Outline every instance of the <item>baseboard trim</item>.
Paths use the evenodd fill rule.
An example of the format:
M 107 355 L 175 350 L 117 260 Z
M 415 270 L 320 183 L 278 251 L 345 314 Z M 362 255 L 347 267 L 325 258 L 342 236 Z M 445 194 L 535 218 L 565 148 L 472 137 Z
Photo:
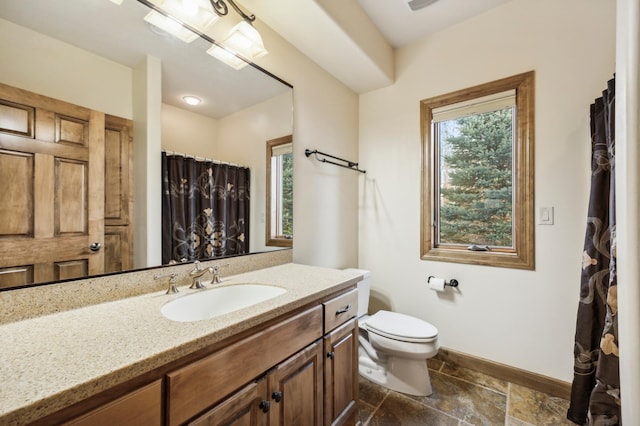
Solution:
M 569 400 L 571 392 L 571 384 L 567 382 L 521 369 L 445 348 L 440 348 L 436 359 L 492 376 L 493 377 L 533 389 L 547 394 L 553 396 L 563 398 Z

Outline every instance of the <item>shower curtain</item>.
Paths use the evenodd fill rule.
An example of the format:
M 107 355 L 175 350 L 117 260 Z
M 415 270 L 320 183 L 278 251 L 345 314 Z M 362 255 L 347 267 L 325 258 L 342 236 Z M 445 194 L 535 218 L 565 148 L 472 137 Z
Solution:
M 250 198 L 250 170 L 245 167 L 197 160 L 193 158 L 176 155 L 168 155 L 162 152 L 162 183 L 163 187 L 162 214 L 162 264 L 208 259 L 230 255 L 243 254 L 249 252 Z
M 579 305 L 577 316 L 574 352 L 574 376 L 571 393 L 570 407 L 566 418 L 578 424 L 603 425 L 621 425 L 620 414 L 619 361 L 618 344 L 617 299 L 615 191 L 615 136 L 614 132 L 615 102 L 615 80 L 611 79 L 603 95 L 591 105 L 591 144 L 592 148 L 591 171 L 591 190 L 583 255 Z

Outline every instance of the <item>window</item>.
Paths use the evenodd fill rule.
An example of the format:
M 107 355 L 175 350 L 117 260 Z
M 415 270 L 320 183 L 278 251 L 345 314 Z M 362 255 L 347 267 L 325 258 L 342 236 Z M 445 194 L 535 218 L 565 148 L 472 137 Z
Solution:
M 533 133 L 534 129 L 534 72 L 530 72 L 421 101 L 421 117 L 423 161 L 422 172 L 421 259 L 434 260 L 527 269 L 534 269 Z
M 293 237 L 293 169 L 292 146 L 292 135 L 287 136 L 267 141 L 266 176 L 267 187 L 266 212 L 266 246 L 292 247 Z

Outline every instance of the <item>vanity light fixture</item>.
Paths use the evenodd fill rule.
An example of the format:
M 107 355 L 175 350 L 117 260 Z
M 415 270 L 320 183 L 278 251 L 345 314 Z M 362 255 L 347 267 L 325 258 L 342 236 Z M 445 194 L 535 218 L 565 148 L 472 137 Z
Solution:
M 123 1 L 124 0 L 109 0 L 118 5 L 121 5 Z
M 232 7 L 244 20 L 248 22 L 252 22 L 256 19 L 254 14 L 248 15 L 241 10 L 235 2 L 234 0 L 209 0 L 215 12 L 220 16 L 224 16 L 228 14 L 228 8 L 225 2 L 228 2 Z
M 150 2 L 167 12 L 168 16 L 152 9 L 144 18 L 146 21 L 185 42 L 189 43 L 197 39 L 199 35 L 186 27 L 183 23 L 193 28 L 202 33 L 208 31 L 218 20 L 220 15 L 211 12 L 207 0 L 150 0 Z
M 183 100 L 188 104 L 193 106 L 198 105 L 202 102 L 201 99 L 195 96 L 187 95 L 188 96 L 183 96 Z
M 211 42 L 213 46 L 206 52 L 235 69 L 240 69 L 248 64 L 244 59 L 252 61 L 268 53 L 259 32 L 252 26 L 252 22 L 256 19 L 254 14 L 248 14 L 241 10 L 234 0 L 137 0 L 150 6 L 153 10 L 143 19 L 186 42 L 191 42 L 199 36 Z M 220 17 L 226 16 L 229 12 L 229 4 L 236 12 L 243 19 L 232 28 L 222 43 L 215 41 L 208 36 L 207 32 Z
M 211 48 L 207 50 L 207 53 L 215 57 L 226 64 L 237 70 L 243 68 L 248 63 L 237 57 L 236 53 L 252 61 L 268 53 L 264 46 L 262 39 L 258 31 L 247 21 L 243 20 L 233 27 L 223 42 L 224 48 L 214 44 Z

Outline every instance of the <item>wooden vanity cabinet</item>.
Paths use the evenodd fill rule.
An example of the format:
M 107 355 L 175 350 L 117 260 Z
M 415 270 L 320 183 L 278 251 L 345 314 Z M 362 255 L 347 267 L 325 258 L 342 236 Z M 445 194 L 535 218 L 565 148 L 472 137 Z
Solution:
M 324 315 L 325 329 L 324 342 L 325 360 L 324 367 L 325 425 L 339 425 L 355 423 L 355 417 L 357 413 L 357 405 L 359 389 L 358 376 L 358 359 L 357 290 L 354 289 L 340 295 L 324 303 Z
M 153 382 L 146 386 L 134 388 L 128 393 L 77 417 L 83 406 L 88 408 L 98 400 L 103 401 L 104 395 L 80 403 L 40 420 L 37 424 L 94 425 L 160 425 L 166 426 L 189 425 L 313 426 L 355 424 L 357 420 L 358 383 L 357 360 L 357 291 L 353 289 L 260 327 L 229 344 L 211 352 L 203 357 L 184 364 L 176 363 L 158 368 L 157 375 L 151 374 Z

